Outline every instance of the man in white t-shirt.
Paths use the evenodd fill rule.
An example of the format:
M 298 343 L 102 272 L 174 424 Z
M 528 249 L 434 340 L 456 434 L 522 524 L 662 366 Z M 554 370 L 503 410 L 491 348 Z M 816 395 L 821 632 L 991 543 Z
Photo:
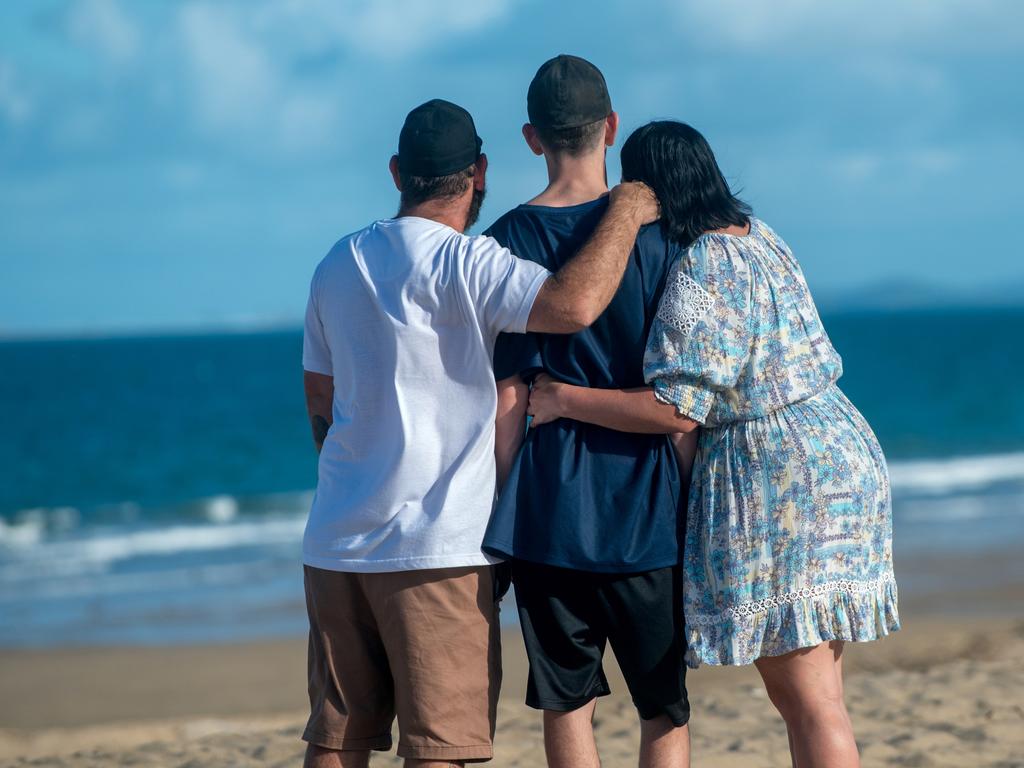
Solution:
M 491 238 L 462 234 L 475 220 L 483 198 L 487 164 L 470 113 L 449 102 L 434 100 L 414 109 L 406 119 L 390 169 L 402 197 L 399 213 L 339 240 L 318 267 L 313 278 L 306 319 L 303 359 L 308 410 L 320 455 L 318 484 L 303 543 L 310 631 L 309 668 L 310 717 L 303 738 L 309 742 L 305 765 L 317 768 L 366 767 L 371 751 L 391 748 L 391 725 L 397 714 L 400 733 L 398 752 L 408 765 L 427 768 L 491 759 L 500 674 L 500 646 L 493 559 L 480 550 L 495 489 L 494 428 L 496 397 L 491 354 L 501 332 L 572 333 L 590 325 L 605 309 L 619 285 L 639 227 L 657 217 L 657 203 L 644 185 L 628 184 L 614 188 L 605 218 L 579 254 L 553 275 L 533 262 L 518 259 Z

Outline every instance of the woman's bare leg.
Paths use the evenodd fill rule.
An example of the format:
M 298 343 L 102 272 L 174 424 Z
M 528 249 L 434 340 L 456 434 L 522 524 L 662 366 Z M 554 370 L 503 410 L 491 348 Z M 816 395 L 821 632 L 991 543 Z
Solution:
M 850 719 L 842 697 L 841 660 L 842 643 L 823 643 L 812 648 L 803 649 L 777 657 L 764 657 L 755 662 L 765 684 L 769 697 L 786 722 L 790 737 L 794 765 L 798 768 L 859 768 L 859 757 Z
M 799 768 L 799 767 L 796 761 L 796 755 L 794 743 L 794 738 L 792 730 L 787 723 L 787 734 L 789 749 L 791 756 L 791 764 L 792 768 Z
M 834 654 L 834 669 L 839 689 L 840 699 L 843 711 L 849 724 L 851 735 L 853 732 L 852 720 L 845 705 L 845 699 L 842 666 L 842 655 L 845 644 L 844 641 L 834 641 L 830 644 L 833 648 Z

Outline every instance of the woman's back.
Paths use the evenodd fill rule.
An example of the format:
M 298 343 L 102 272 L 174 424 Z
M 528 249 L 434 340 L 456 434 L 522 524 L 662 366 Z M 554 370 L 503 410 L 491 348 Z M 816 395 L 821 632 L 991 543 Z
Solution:
M 680 259 L 669 278 L 645 359 L 645 373 L 667 401 L 694 399 L 692 417 L 710 426 L 757 418 L 824 391 L 840 377 L 843 365 L 825 332 L 799 266 L 785 242 L 764 222 L 751 218 L 749 235 L 710 233 L 700 236 Z M 661 375 L 672 369 L 681 388 L 696 385 L 691 393 L 672 388 L 672 378 Z
M 753 218 L 749 235 L 710 233 L 700 236 L 675 265 L 659 307 L 645 357 L 645 375 L 659 399 L 710 428 L 701 431 L 691 482 L 684 554 L 684 599 L 691 663 L 742 664 L 835 640 L 872 640 L 899 627 L 892 568 L 890 499 L 884 456 L 867 422 L 835 385 L 843 366 L 825 333 L 801 271 L 787 246 L 768 226 Z

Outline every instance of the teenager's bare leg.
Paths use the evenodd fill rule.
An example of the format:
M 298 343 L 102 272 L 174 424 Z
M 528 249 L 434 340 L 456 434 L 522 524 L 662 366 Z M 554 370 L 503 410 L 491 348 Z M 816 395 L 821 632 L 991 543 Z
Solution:
M 689 751 L 690 745 L 688 726 L 676 727 L 667 716 L 663 715 L 649 720 L 641 720 L 641 735 L 639 761 L 640 768 L 688 768 L 690 761 Z
M 584 706 L 569 712 L 558 712 L 545 710 L 543 715 L 545 752 L 549 768 L 600 768 L 600 762 L 594 736 L 592 722 L 597 700 L 593 699 Z
M 842 698 L 841 673 L 836 669 L 841 648 L 835 643 L 823 643 L 813 648 L 803 649 L 777 657 L 764 657 L 756 662 L 770 698 L 784 719 L 791 735 L 794 765 L 800 768 L 859 768 L 860 763 L 851 723 Z

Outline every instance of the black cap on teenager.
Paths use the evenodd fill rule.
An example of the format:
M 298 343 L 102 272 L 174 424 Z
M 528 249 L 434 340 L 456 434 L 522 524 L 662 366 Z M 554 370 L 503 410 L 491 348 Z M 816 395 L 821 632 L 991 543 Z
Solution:
M 407 116 L 399 137 L 398 164 L 400 172 L 416 176 L 432 177 L 445 176 L 467 168 L 478 160 L 482 144 L 470 113 L 457 105 L 441 99 L 434 99 L 415 108 Z
M 527 99 L 529 121 L 540 129 L 557 130 L 580 127 L 605 118 L 613 111 L 605 80 L 599 69 L 591 63 L 579 57 L 562 54 L 544 63 L 537 72 L 529 87 Z

